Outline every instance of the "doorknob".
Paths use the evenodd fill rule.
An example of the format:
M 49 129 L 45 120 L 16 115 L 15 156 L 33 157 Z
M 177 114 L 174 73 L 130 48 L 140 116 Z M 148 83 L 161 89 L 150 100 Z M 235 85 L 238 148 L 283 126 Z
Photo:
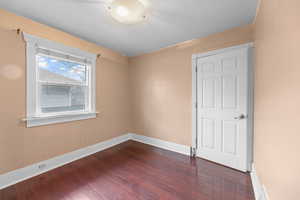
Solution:
M 235 117 L 234 118 L 234 119 L 241 120 L 246 118 L 247 116 L 243 114 L 239 115 L 241 116 Z

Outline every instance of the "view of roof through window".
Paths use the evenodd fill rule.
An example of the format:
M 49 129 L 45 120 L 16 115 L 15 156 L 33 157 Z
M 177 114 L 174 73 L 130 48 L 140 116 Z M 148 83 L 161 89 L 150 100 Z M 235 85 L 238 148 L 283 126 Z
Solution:
M 86 80 L 86 65 L 77 63 L 75 62 L 63 60 L 58 59 L 42 55 L 38 55 L 38 66 L 40 70 L 47 71 L 58 76 L 61 76 L 61 79 L 69 80 L 78 82 L 78 83 L 87 81 Z

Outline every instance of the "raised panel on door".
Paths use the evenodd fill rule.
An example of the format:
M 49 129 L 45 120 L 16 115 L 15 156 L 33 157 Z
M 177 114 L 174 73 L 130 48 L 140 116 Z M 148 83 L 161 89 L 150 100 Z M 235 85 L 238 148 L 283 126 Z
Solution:
M 215 144 L 216 124 L 214 119 L 212 119 L 202 118 L 201 121 L 201 142 L 202 140 L 201 144 L 203 148 L 207 148 L 211 150 L 212 150 L 215 148 Z
M 212 109 L 216 107 L 216 92 L 217 80 L 213 77 L 205 77 L 200 80 L 201 82 L 200 86 L 201 88 L 201 93 L 199 93 L 201 100 L 201 108 L 206 109 Z
M 236 55 L 232 55 L 234 56 L 230 56 L 220 59 L 221 64 L 222 72 L 236 72 L 238 69 L 237 62 L 238 64 L 238 59 Z
M 235 75 L 223 75 L 221 79 L 222 81 L 222 100 L 221 98 L 222 103 L 222 105 L 221 103 L 223 109 L 237 109 L 238 95 L 238 77 Z
M 237 151 L 238 131 L 238 124 L 236 121 L 232 120 L 223 120 L 222 123 L 222 151 L 225 153 L 233 155 L 237 155 Z
M 199 65 L 199 70 L 203 73 L 214 72 L 216 68 L 216 64 L 214 62 L 206 61 L 208 62 L 204 62 Z

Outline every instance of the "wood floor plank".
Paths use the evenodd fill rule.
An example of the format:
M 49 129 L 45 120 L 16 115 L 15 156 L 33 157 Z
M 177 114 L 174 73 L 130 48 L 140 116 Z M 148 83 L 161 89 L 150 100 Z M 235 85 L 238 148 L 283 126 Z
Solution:
M 254 197 L 249 174 L 240 172 L 199 158 L 193 158 L 133 141 L 129 141 L 104 151 L 92 155 L 48 172 L 6 188 L 0 191 L 0 200 L 170 200 L 254 200 Z

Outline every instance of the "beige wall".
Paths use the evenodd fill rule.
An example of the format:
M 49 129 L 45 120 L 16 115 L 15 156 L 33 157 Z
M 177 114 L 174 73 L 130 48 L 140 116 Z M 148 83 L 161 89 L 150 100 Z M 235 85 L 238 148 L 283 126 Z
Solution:
M 128 132 L 131 125 L 130 115 L 129 72 L 127 58 L 117 53 L 84 41 L 62 32 L 21 17 L 19 17 L 4 11 L 0 11 L 0 89 L 1 93 L 0 98 L 0 174 L 43 160 L 93 144 Z M 16 32 L 10 30 L 19 27 L 26 32 L 53 40 L 94 53 L 102 53 L 103 56 L 97 61 L 97 83 L 96 87 L 97 96 L 96 109 L 102 113 L 96 119 L 92 119 L 60 124 L 30 128 L 25 128 L 25 124 L 18 121 L 26 115 L 25 104 L 26 97 L 25 88 L 26 84 L 25 77 L 25 44 L 21 36 L 16 34 Z
M 135 57 L 129 59 L 131 91 L 132 93 L 133 123 L 132 132 L 173 142 L 186 145 L 191 145 L 192 135 L 191 114 L 192 78 L 192 68 L 191 64 L 192 54 L 228 47 L 253 41 L 253 28 L 251 24 L 247 26 L 233 29 L 220 33 L 215 34 L 207 37 L 182 43 L 153 53 Z
M 274 0 L 272 1 L 262 0 L 260 9 L 256 20 L 255 41 L 256 50 L 255 87 L 255 123 L 254 160 L 258 174 L 262 182 L 266 187 L 271 200 L 295 200 L 300 198 L 300 154 L 300 67 L 298 59 L 300 58 L 300 0 Z

